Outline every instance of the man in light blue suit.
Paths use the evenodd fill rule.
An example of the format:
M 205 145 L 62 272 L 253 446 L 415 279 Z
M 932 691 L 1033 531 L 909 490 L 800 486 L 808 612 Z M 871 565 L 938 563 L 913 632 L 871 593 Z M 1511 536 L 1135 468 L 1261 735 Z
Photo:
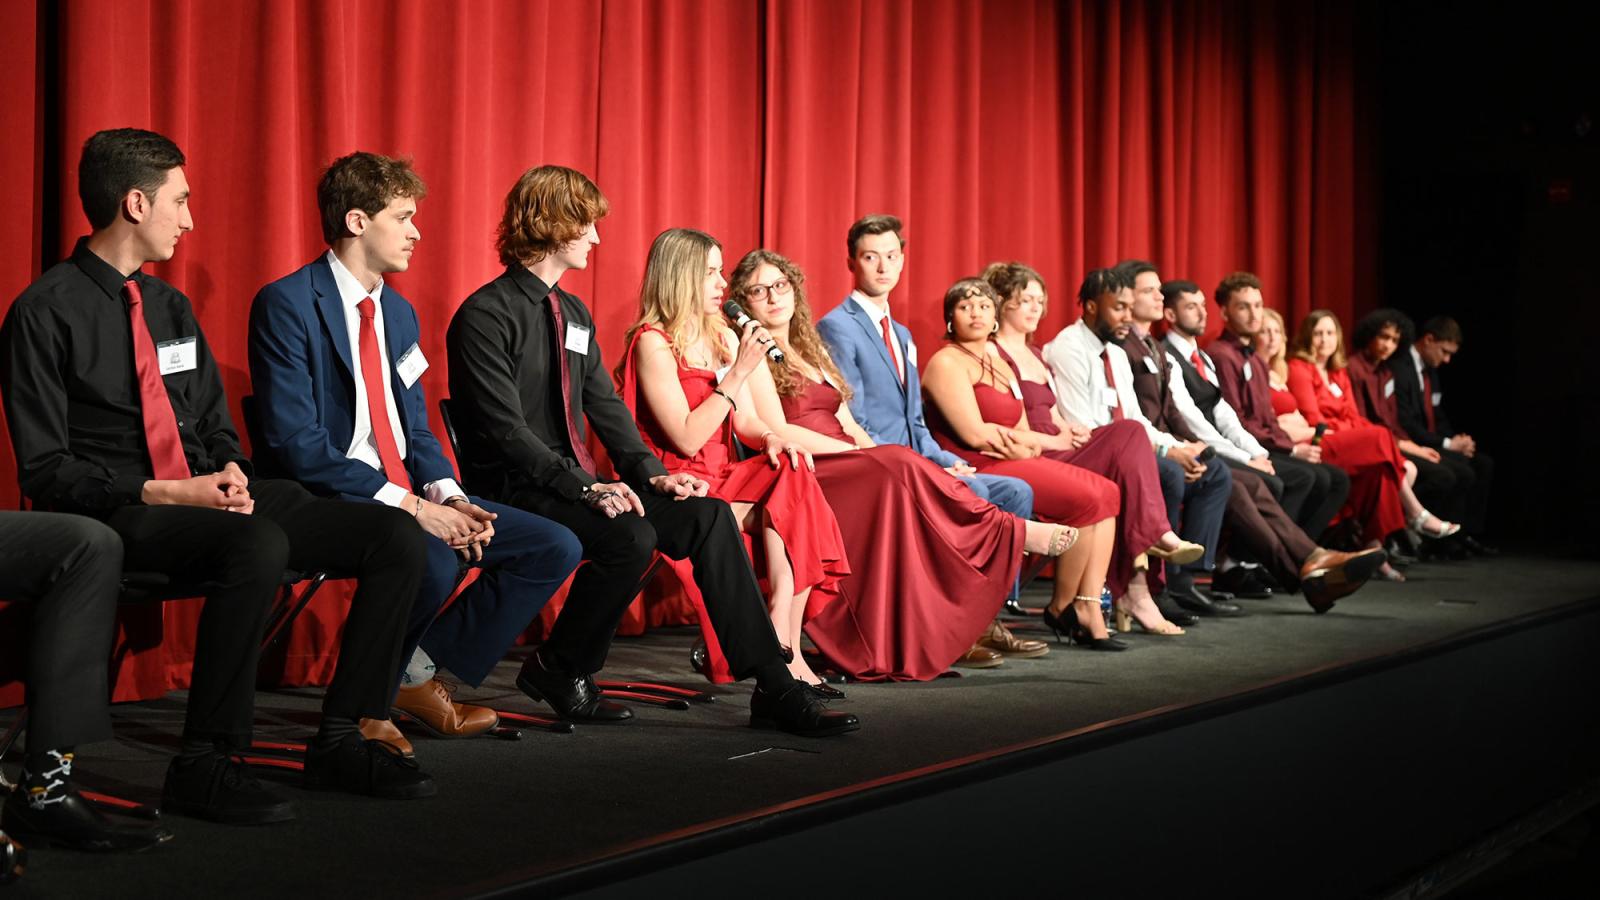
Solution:
M 415 308 L 383 281 L 383 275 L 406 270 L 420 234 L 412 220 L 425 187 L 407 162 L 359 152 L 334 161 L 318 184 L 318 203 L 329 251 L 295 272 L 264 287 L 255 298 L 250 314 L 249 359 L 264 440 L 273 462 L 316 493 L 399 507 L 429 534 L 427 566 L 417 598 L 394 598 L 412 604 L 395 707 L 436 734 L 458 737 L 483 732 L 497 723 L 493 711 L 453 702 L 448 689 L 432 676 L 435 661 L 472 685 L 480 683 L 581 560 L 579 543 L 570 530 L 543 517 L 466 495 L 430 427 L 421 376 L 426 369 Z M 443 614 L 439 613 L 456 586 L 462 561 L 479 563 L 482 573 Z M 408 746 L 389 722 L 363 720 L 366 736 Z
M 1033 490 L 1019 478 L 980 474 L 955 455 L 938 446 L 925 424 L 917 367 L 917 349 L 906 326 L 893 321 L 889 306 L 891 292 L 897 286 L 904 264 L 903 225 L 896 216 L 870 215 L 855 222 L 848 232 L 849 266 L 857 285 L 848 298 L 821 319 L 817 327 L 852 392 L 850 412 L 875 443 L 908 446 L 962 480 L 980 497 L 1021 518 L 1032 517 Z M 984 660 L 977 646 L 964 661 L 970 665 L 997 664 L 1000 659 Z

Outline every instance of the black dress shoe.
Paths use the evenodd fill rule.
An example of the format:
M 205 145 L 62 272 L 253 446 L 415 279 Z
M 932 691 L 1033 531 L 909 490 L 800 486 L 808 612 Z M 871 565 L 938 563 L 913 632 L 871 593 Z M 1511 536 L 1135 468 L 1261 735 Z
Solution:
M 1186 628 L 1196 625 L 1199 621 L 1198 617 L 1185 611 L 1176 604 L 1167 592 L 1164 591 L 1154 597 L 1154 602 L 1164 618 L 1176 625 Z
M 1271 599 L 1273 592 L 1257 575 L 1259 569 L 1235 566 L 1227 570 L 1219 572 L 1213 576 L 1212 585 L 1215 590 L 1225 591 L 1238 598 L 1255 599 Z
M 807 686 L 798 681 L 775 697 L 757 687 L 751 698 L 750 726 L 757 728 L 774 728 L 795 735 L 811 737 L 827 737 L 855 731 L 860 728 L 860 721 L 854 714 L 828 711 Z
M 12 883 L 24 875 L 28 862 L 28 854 L 24 845 L 8 836 L 4 831 L 0 831 L 0 885 Z
M 390 799 L 413 799 L 433 796 L 436 792 L 436 785 L 415 760 L 404 756 L 395 748 L 382 741 L 363 738 L 359 732 L 351 732 L 330 748 L 309 747 L 305 759 L 304 786 L 313 790 L 340 790 L 352 793 Z
M 1492 557 L 1497 556 L 1501 553 L 1498 548 L 1488 544 L 1473 535 L 1462 535 L 1459 539 L 1460 545 L 1473 555 L 1481 557 Z
M 173 833 L 159 825 L 116 821 L 102 813 L 91 803 L 69 788 L 63 797 L 41 808 L 35 808 L 29 804 L 23 788 L 19 787 L 6 796 L 0 817 L 8 833 L 29 843 L 87 851 L 140 851 L 171 840 Z
M 829 685 L 825 682 L 821 682 L 816 684 L 807 684 L 808 689 L 818 698 L 825 701 L 834 700 L 842 700 L 846 698 L 845 692 Z
M 196 760 L 175 759 L 170 763 L 163 788 L 162 807 L 165 811 L 227 824 L 256 825 L 290 820 L 296 817 L 290 802 L 259 782 L 251 773 L 248 765 L 231 756 L 216 753 Z
M 515 684 L 532 699 L 548 703 L 562 719 L 578 723 L 611 724 L 623 722 L 633 718 L 633 712 L 625 706 L 604 699 L 589 675 L 567 675 L 546 669 L 537 652 L 524 663 Z
M 1203 617 L 1232 617 L 1245 615 L 1244 610 L 1236 604 L 1213 598 L 1196 586 L 1191 585 L 1184 590 L 1168 590 L 1176 604 L 1190 612 Z

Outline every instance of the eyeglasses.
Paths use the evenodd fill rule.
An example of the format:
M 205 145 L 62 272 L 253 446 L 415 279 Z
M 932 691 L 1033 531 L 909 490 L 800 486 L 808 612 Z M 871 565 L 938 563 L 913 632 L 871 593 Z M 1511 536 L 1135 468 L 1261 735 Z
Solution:
M 769 284 L 762 284 L 754 283 L 746 286 L 744 290 L 745 295 L 754 301 L 764 301 L 768 296 L 769 290 L 775 295 L 787 295 L 793 291 L 793 284 L 786 279 L 781 278 Z

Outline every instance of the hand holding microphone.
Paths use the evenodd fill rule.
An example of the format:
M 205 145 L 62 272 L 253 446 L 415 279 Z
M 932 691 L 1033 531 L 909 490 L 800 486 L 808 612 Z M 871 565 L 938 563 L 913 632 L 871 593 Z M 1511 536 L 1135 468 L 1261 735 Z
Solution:
M 748 315 L 734 300 L 728 300 L 722 305 L 722 310 L 727 318 L 734 323 L 737 328 L 744 331 L 749 325 L 754 325 L 759 329 L 759 323 Z M 764 334 L 758 340 L 764 347 L 767 358 L 776 363 L 781 364 L 785 362 L 785 354 L 776 346 L 771 337 Z

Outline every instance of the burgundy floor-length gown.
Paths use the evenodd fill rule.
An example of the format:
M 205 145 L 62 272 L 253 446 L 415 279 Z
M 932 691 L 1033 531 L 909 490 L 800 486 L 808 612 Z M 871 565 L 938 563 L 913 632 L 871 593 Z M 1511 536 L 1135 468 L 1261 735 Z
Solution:
M 913 450 L 896 444 L 816 456 L 816 478 L 834 511 L 849 554 L 851 573 L 830 590 L 838 597 L 806 624 L 806 632 L 822 653 L 840 670 L 859 680 L 927 680 L 939 676 L 967 650 L 996 615 L 1017 576 L 1025 538 L 1025 522 L 978 497 L 971 489 Z M 801 395 L 781 398 L 787 422 L 850 443 L 837 417 L 842 395 L 831 384 L 809 382 Z
M 1335 370 L 1326 384 L 1309 361 L 1294 359 L 1288 363 L 1288 387 L 1302 415 L 1310 425 L 1326 424 L 1328 428 L 1321 441 L 1324 462 L 1341 468 L 1350 476 L 1351 490 L 1338 519 L 1349 519 L 1361 525 L 1364 542 L 1382 541 L 1407 525 L 1400 494 L 1404 476 L 1404 459 L 1390 431 L 1365 419 L 1357 409 L 1351 383 L 1344 369 Z
M 753 503 L 761 506 L 784 543 L 794 574 L 795 591 L 814 589 L 807 606 L 808 617 L 821 613 L 836 594 L 838 582 L 850 573 L 844 543 L 834 514 L 813 473 L 807 467 L 792 468 L 786 456 L 775 469 L 764 455 L 741 461 L 734 460 L 734 437 L 730 419 L 725 421 L 719 436 L 708 441 L 692 456 L 683 456 L 670 449 L 671 444 L 654 415 L 637 398 L 637 374 L 634 357 L 637 334 L 624 357 L 622 398 L 633 412 L 644 441 L 660 458 L 670 473 L 688 472 L 710 483 L 710 495 L 731 503 Z M 710 654 L 710 678 L 722 683 L 731 679 L 721 648 L 704 610 L 702 598 L 691 577 L 692 563 L 669 560 L 700 615 L 700 626 Z M 695 409 L 711 395 L 718 382 L 716 372 L 687 366 L 679 359 L 676 371 L 690 407 Z M 766 573 L 759 542 L 749 542 L 758 575 Z
M 1153 449 L 1143 427 L 1137 421 L 1121 420 L 1093 430 L 1087 443 L 1074 450 L 1046 450 L 1042 456 L 1089 470 L 1110 479 L 1121 491 L 1117 539 L 1107 575 L 1108 585 L 1116 597 L 1124 596 L 1133 573 L 1134 558 L 1155 544 L 1171 528 Z M 1020 389 L 1030 429 L 1041 434 L 1054 435 L 1061 433 L 1051 415 L 1058 399 L 1049 384 L 1024 380 L 1019 367 L 1004 349 L 996 347 L 1002 358 L 1009 364 Z M 1157 564 L 1149 573 L 1153 589 L 1159 589 L 1162 567 Z M 1043 362 L 1041 351 L 1030 345 L 1029 349 Z

